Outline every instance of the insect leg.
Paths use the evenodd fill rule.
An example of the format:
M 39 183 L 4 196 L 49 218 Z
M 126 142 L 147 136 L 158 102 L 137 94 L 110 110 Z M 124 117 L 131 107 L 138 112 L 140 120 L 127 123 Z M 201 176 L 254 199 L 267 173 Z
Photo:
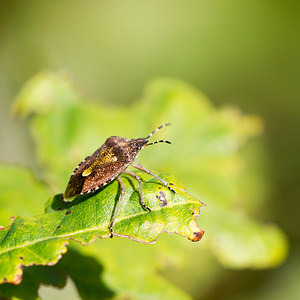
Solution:
M 115 220 L 120 210 L 120 207 L 124 197 L 125 193 L 125 189 L 124 184 L 121 178 L 119 177 L 115 178 L 119 181 L 120 185 L 120 197 L 116 208 L 111 222 L 109 228 L 110 228 L 110 232 L 111 234 L 110 236 L 112 239 L 113 235 L 113 226 L 115 222 Z
M 161 183 L 171 191 L 174 193 L 176 193 L 175 190 L 172 189 L 167 182 L 162 179 L 155 174 L 149 170 L 141 166 L 131 165 L 133 167 L 139 170 L 143 171 L 148 174 L 150 174 L 160 181 Z
M 142 166 L 138 159 L 135 159 L 135 164 L 136 162 L 138 166 L 142 167 Z
M 131 176 L 137 180 L 139 184 L 140 199 L 140 203 L 146 211 L 147 209 L 149 213 L 150 211 L 151 213 L 151 209 L 145 205 L 144 199 L 143 196 L 142 185 L 141 178 L 139 176 L 132 172 L 128 171 L 124 171 L 122 172 Z

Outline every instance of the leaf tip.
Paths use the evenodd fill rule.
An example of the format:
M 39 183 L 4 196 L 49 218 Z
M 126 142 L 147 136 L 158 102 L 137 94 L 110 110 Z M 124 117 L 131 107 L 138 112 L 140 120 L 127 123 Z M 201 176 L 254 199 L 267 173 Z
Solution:
M 190 239 L 190 240 L 194 242 L 200 241 L 201 240 L 203 236 L 205 231 L 203 231 L 203 230 L 199 228 L 199 230 L 195 232 L 193 232 L 193 236 L 188 238 Z
M 66 241 L 64 244 L 64 246 L 61 251 L 61 253 L 62 255 L 67 253 L 67 249 L 68 250 L 66 246 L 69 245 L 69 241 Z

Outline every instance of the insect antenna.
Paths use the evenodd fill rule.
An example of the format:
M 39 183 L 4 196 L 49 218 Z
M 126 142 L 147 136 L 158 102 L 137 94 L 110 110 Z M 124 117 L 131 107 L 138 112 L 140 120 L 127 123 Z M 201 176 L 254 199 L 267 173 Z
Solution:
M 165 123 L 167 124 L 164 124 L 160 126 L 157 128 L 146 137 L 146 139 L 149 139 L 151 136 L 164 127 L 167 126 L 172 125 L 169 123 Z
M 152 145 L 158 143 L 164 143 L 171 144 L 171 142 L 166 140 L 160 140 L 146 144 L 146 146 Z

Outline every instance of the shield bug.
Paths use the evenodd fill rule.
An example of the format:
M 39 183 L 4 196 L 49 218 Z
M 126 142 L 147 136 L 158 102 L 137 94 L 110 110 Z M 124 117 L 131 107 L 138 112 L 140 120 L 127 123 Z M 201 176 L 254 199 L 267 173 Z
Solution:
M 129 165 L 137 169 L 153 176 L 161 182 L 166 187 L 174 193 L 176 192 L 170 187 L 168 183 L 149 170 L 140 165 L 135 165 L 131 164 L 137 159 L 139 152 L 147 146 L 159 143 L 165 143 L 172 144 L 168 141 L 164 140 L 160 140 L 150 143 L 149 138 L 159 130 L 164 127 L 171 124 L 163 124 L 157 128 L 145 138 L 129 139 L 116 136 L 109 137 L 102 146 L 95 151 L 92 155 L 85 158 L 75 169 L 71 176 L 64 195 L 65 201 L 72 201 L 73 198 L 77 196 L 93 192 L 106 185 L 115 179 L 120 183 L 121 192 L 119 201 L 110 224 L 110 231 L 112 236 L 114 220 L 118 214 L 125 192 L 124 184 L 120 176 L 122 174 L 127 174 L 137 180 L 139 184 L 140 203 L 145 210 L 151 213 L 151 209 L 145 204 L 143 196 L 141 178 L 136 174 L 126 170 Z

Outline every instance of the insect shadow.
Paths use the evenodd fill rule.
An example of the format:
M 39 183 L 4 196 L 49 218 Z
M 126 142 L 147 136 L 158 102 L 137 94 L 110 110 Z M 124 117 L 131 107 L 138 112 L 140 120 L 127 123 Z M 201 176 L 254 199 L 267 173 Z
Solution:
M 95 192 L 94 194 L 90 194 L 80 195 L 75 198 L 72 202 L 66 202 L 62 200 L 64 200 L 63 193 L 55 195 L 52 201 L 51 205 L 51 209 L 57 211 L 61 210 L 65 210 L 84 201 L 85 201 L 90 198 L 96 196 L 94 195 L 100 192 L 100 191 L 104 189 L 104 188 L 100 190 Z
M 132 195 L 137 195 L 137 197 L 140 197 L 140 192 L 138 186 L 135 185 L 134 182 L 133 178 L 131 178 L 128 176 L 122 176 L 122 179 L 123 181 L 127 181 L 130 186 L 132 190 Z M 119 197 L 120 195 L 121 190 L 119 188 Z M 145 182 L 141 179 L 142 184 Z M 118 197 L 117 202 L 119 199 Z
M 30 300 L 39 298 L 40 288 L 43 284 L 43 286 L 51 287 L 57 291 L 58 289 L 63 290 L 69 278 L 74 282 L 74 288 L 80 296 L 80 299 L 93 299 L 102 300 L 114 298 L 115 292 L 107 285 L 103 279 L 104 266 L 92 256 L 84 255 L 69 247 L 68 251 L 60 261 L 54 266 L 30 266 L 24 269 L 24 274 L 22 282 L 18 285 L 14 285 L 11 283 L 0 284 L 0 300 L 15 299 Z M 65 295 L 68 295 L 66 290 L 64 290 Z
M 101 192 L 106 188 L 110 185 L 108 185 L 100 189 L 92 194 L 86 194 L 77 196 L 72 202 L 65 202 L 64 199 L 63 194 L 59 194 L 55 195 L 52 201 L 51 205 L 51 209 L 57 211 L 63 210 L 67 210 L 72 207 L 81 203 L 87 200 L 92 197 L 95 197 L 95 195 Z M 116 193 L 114 200 L 113 213 L 115 212 L 117 205 L 121 195 L 121 188 L 119 187 Z M 132 180 L 128 178 L 128 180 L 133 189 L 136 189 Z

